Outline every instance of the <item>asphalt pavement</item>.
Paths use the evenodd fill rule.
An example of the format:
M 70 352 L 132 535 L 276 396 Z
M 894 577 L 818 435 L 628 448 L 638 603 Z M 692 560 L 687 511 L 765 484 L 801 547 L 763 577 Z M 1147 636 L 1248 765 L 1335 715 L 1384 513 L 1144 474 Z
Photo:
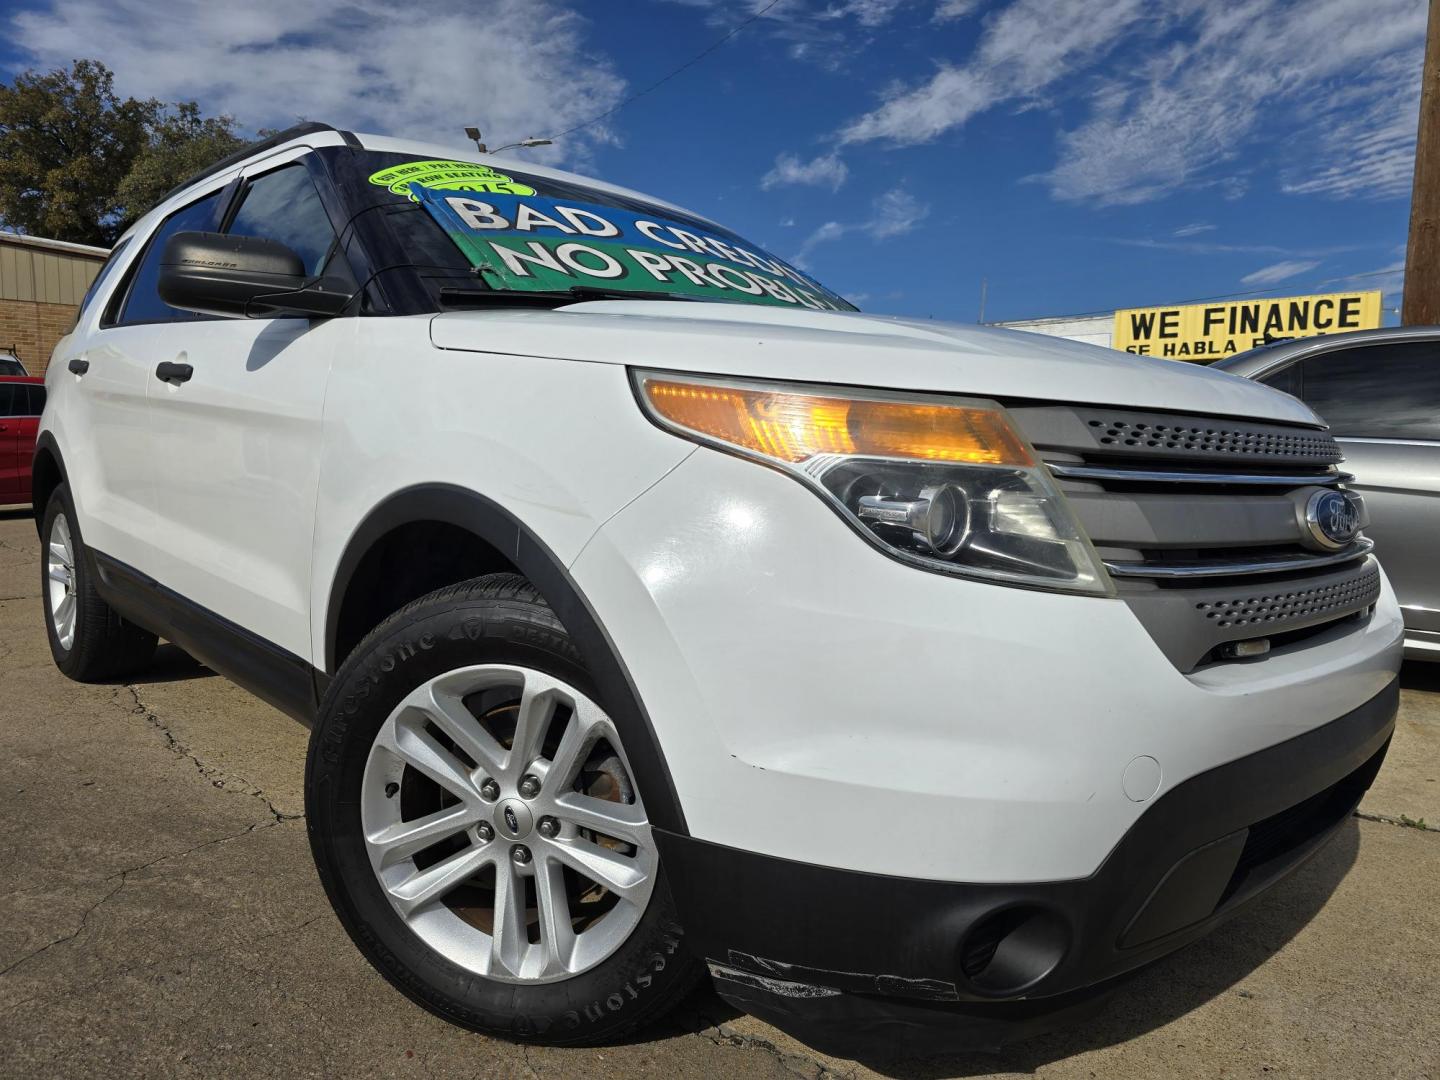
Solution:
M 1400 722 L 1388 762 L 1358 814 L 1323 852 L 1251 910 L 1199 943 L 1147 970 L 1112 998 L 1104 1015 L 1086 1026 L 992 1054 L 910 1060 L 902 1045 L 876 1045 L 863 1063 L 826 1057 L 699 991 L 662 1025 L 607 1049 L 524 1048 L 454 1029 L 408 1002 L 366 966 L 332 916 L 313 871 L 301 815 L 306 730 L 166 645 L 149 672 L 129 685 L 82 687 L 53 668 L 43 633 L 36 535 L 27 511 L 0 511 L 0 1076 L 45 1078 L 150 1076 L 381 1077 L 911 1077 L 1440 1077 L 1440 665 L 1406 667 Z

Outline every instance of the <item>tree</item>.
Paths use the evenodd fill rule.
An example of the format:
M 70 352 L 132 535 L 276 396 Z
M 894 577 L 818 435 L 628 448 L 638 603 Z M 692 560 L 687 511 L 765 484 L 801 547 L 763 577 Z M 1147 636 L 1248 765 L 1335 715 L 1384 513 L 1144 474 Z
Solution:
M 121 221 L 126 225 L 139 218 L 172 188 L 195 173 L 243 147 L 247 141 L 235 133 L 233 117 L 203 118 L 196 102 L 181 102 L 168 112 L 158 112 L 148 127 L 146 144 L 118 186 L 116 194 Z
M 113 90 L 113 74 L 99 61 L 80 59 L 68 69 L 18 75 L 11 86 L 0 85 L 0 224 L 20 231 L 73 242 L 110 246 L 120 234 L 182 180 L 245 145 L 231 117 L 204 118 L 194 101 L 167 106 L 153 99 L 120 98 Z
M 45 74 L 25 73 L 17 76 L 12 86 L 0 86 L 0 217 L 9 228 L 69 241 L 109 246 L 122 229 L 122 208 L 116 192 L 147 144 L 147 132 L 159 112 L 159 102 L 119 98 L 113 91 L 113 74 L 98 61 L 76 59 L 70 70 L 58 69 Z

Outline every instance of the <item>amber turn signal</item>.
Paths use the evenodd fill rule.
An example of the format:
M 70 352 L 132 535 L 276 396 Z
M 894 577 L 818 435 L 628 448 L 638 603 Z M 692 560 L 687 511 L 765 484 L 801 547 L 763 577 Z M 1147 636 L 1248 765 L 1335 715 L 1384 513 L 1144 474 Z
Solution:
M 680 428 L 793 465 L 820 454 L 831 454 L 1028 467 L 1033 464 L 1032 456 L 996 408 L 857 396 L 853 398 L 644 377 L 641 387 L 649 405 L 658 416 Z

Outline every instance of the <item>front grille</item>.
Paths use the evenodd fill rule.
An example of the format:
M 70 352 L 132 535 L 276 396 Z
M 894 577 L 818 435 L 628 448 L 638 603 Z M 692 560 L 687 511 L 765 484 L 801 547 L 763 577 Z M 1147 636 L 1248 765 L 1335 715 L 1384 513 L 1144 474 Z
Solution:
M 1176 451 L 1195 457 L 1240 455 L 1331 464 L 1342 459 L 1334 440 L 1326 436 L 1268 425 L 1241 425 L 1230 421 L 1198 420 L 1133 413 L 1084 416 L 1085 424 L 1094 431 L 1096 444 L 1107 449 L 1125 448 Z
M 1318 551 L 1307 545 L 1303 508 L 1315 490 L 1344 487 L 1351 478 L 1336 467 L 1343 457 L 1335 439 L 1318 427 L 1079 406 L 1016 406 L 1010 410 L 1066 495 L 1121 594 L 1165 652 L 1183 672 L 1218 660 L 1218 646 L 1231 641 L 1285 634 L 1288 646 L 1300 643 L 1294 632 L 1310 628 L 1315 632 L 1376 602 L 1380 577 L 1364 537 L 1341 551 Z
M 1319 587 L 1278 590 L 1251 595 L 1196 603 L 1194 608 L 1219 627 L 1244 626 L 1262 627 L 1266 624 L 1292 623 L 1296 620 L 1327 615 L 1333 612 L 1350 612 L 1374 603 L 1380 592 L 1379 568 L 1372 563 L 1365 566 L 1360 574 L 1346 580 Z

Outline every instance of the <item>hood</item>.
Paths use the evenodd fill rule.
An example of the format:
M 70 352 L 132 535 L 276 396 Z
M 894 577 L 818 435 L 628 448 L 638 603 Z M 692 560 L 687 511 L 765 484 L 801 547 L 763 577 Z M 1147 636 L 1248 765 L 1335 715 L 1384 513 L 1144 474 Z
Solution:
M 1319 425 L 1316 415 L 1298 399 L 1254 382 L 1196 365 L 1139 356 L 1043 335 L 978 326 L 853 313 L 804 311 L 748 305 L 687 302 L 605 300 L 548 309 L 480 310 L 439 314 L 431 320 L 431 339 L 438 348 L 588 361 L 685 372 L 946 393 L 989 398 L 1058 401 L 1250 418 Z

